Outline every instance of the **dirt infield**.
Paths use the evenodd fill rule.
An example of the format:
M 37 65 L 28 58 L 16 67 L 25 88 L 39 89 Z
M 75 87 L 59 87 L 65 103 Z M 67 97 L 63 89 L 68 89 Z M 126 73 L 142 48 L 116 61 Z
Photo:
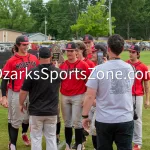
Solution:
M 150 64 L 148 67 L 149 71 L 150 69 Z

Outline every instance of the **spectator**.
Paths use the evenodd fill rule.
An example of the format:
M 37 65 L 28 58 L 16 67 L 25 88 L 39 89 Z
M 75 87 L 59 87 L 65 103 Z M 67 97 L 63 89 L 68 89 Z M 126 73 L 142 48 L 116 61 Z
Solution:
M 114 35 L 109 37 L 108 42 L 108 52 L 110 60 L 102 64 L 95 67 L 95 71 L 92 74 L 86 85 L 87 85 L 87 90 L 84 101 L 82 114 L 83 120 L 83 124 L 84 128 L 88 128 L 89 123 L 88 114 L 91 107 L 96 97 L 96 121 L 95 121 L 97 137 L 97 150 L 113 150 L 113 140 L 116 144 L 118 150 L 132 150 L 133 123 L 133 108 L 132 93 L 131 91 L 134 80 L 134 76 L 133 69 L 130 65 L 121 60 L 120 59 L 120 55 L 124 48 L 124 42 L 123 38 L 119 35 Z M 117 72 L 122 72 L 121 79 L 118 79 Z M 127 76 L 131 70 L 132 72 L 130 75 L 131 79 Z M 110 75 L 107 73 L 111 71 Z

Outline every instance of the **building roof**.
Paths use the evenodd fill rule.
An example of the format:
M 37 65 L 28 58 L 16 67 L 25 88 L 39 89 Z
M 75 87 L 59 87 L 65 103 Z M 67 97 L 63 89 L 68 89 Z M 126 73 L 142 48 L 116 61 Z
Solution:
M 41 35 L 45 37 L 49 37 L 42 33 L 25 33 L 24 35 L 28 36 L 29 38 L 37 35 Z
M 4 30 L 16 32 L 24 34 L 25 32 L 26 34 L 26 32 L 14 30 L 13 29 L 1 28 L 0 31 Z

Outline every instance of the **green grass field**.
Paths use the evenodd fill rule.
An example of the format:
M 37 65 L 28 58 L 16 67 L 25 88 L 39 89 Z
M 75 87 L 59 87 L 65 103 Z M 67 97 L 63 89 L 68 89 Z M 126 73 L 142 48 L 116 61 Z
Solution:
M 0 150 L 5 150 L 7 149 L 8 141 L 7 124 L 7 110 L 0 106 L 0 130 L 1 128 L 0 137 Z M 150 150 L 150 109 L 144 109 L 143 107 L 143 145 L 142 150 Z M 20 130 L 18 138 L 17 146 L 17 150 L 30 150 L 30 147 L 25 147 L 21 139 L 21 127 Z M 146 65 L 150 65 L 150 52 L 141 52 L 141 61 L 145 63 Z M 91 141 L 91 137 L 89 136 L 87 141 L 85 145 L 86 150 L 93 150 L 93 147 Z M 60 137 L 61 137 L 61 142 L 65 141 L 64 140 L 64 125 L 62 120 L 62 125 Z M 126 60 L 130 57 L 129 56 L 128 52 L 124 52 L 121 56 L 121 58 L 124 60 Z M 45 140 L 43 140 L 43 144 L 44 150 L 45 150 Z M 64 147 L 61 149 L 64 150 Z M 115 148 L 114 148 L 115 150 L 117 149 Z

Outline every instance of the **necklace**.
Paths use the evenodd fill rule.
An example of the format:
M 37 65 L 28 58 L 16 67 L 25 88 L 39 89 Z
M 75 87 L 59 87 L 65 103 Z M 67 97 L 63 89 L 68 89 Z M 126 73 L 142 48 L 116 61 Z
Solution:
M 113 57 L 109 58 L 109 60 L 120 60 L 120 58 L 116 57 Z

